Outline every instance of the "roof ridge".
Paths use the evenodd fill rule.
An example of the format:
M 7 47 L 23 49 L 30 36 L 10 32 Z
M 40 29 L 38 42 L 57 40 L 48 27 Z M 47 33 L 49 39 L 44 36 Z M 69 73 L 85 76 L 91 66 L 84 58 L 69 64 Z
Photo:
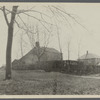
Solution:
M 33 48 L 22 57 L 21 56 L 20 60 L 24 57 L 30 53 L 37 48 L 35 47 Z M 49 50 L 51 49 L 56 51 L 54 52 L 55 51 L 50 51 L 55 53 L 57 53 L 55 52 L 60 53 L 59 51 L 54 48 L 47 47 L 45 48 Z M 44 48 L 46 47 L 39 47 L 41 48 L 39 49 Z
M 96 58 L 100 58 L 100 56 L 97 55 L 92 53 L 87 53 L 89 54 L 85 54 L 78 58 L 81 59 L 87 59 Z

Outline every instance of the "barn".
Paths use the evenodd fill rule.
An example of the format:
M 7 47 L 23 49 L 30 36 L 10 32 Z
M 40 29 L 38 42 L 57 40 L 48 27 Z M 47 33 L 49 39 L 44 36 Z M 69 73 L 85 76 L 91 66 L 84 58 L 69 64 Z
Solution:
M 20 59 L 18 60 L 13 61 L 12 65 L 13 67 L 20 66 L 28 66 L 36 64 L 38 61 L 56 61 L 54 60 L 58 61 L 62 59 L 62 53 L 61 53 L 57 50 L 53 48 L 44 47 L 40 47 L 39 42 L 36 42 L 36 43 L 35 47 Z
M 87 50 L 86 54 L 82 55 L 84 56 L 79 57 L 78 61 L 80 61 L 84 63 L 86 65 L 96 65 L 97 66 L 100 62 L 100 56 L 90 53 L 89 54 Z

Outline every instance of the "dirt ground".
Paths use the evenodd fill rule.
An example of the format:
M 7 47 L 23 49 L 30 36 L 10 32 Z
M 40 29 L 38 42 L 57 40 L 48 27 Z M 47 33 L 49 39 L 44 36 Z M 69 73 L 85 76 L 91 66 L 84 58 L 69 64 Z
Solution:
M 0 94 L 3 95 L 35 95 L 54 95 L 52 94 L 59 95 L 88 95 L 86 94 L 93 95 L 100 95 L 100 77 L 99 73 L 98 75 L 83 76 L 79 76 L 64 74 L 56 72 L 52 72 L 36 71 L 30 70 L 32 71 L 16 71 L 12 70 L 12 80 L 3 80 L 5 76 L 4 77 L 5 71 L 2 69 L 0 69 Z M 99 78 L 96 78 L 97 77 Z

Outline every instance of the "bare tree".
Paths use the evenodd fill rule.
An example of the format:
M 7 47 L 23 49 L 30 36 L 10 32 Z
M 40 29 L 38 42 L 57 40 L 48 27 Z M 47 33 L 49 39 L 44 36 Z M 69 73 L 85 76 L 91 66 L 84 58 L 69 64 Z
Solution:
M 21 33 L 20 38 L 20 43 L 21 53 L 21 57 L 23 57 L 23 33 Z
M 63 60 L 62 53 L 62 49 L 60 39 L 60 35 L 59 37 L 60 33 L 59 35 L 59 30 L 57 26 L 57 34 L 59 47 L 61 55 L 61 60 Z
M 81 43 L 81 38 L 78 44 L 78 61 L 80 56 L 80 51 Z
M 43 16 L 48 17 L 50 20 L 54 17 L 48 16 L 49 15 L 43 13 L 39 11 L 33 10 L 33 7 L 27 10 L 17 10 L 18 6 L 14 6 L 12 7 L 12 11 L 9 10 L 4 7 L 6 6 L 0 8 L 3 12 L 4 16 L 4 17 L 6 21 L 8 28 L 8 38 L 7 42 L 6 57 L 6 79 L 11 79 L 11 53 L 12 45 L 13 35 L 14 21 L 18 27 L 23 30 L 27 32 L 28 31 L 29 33 L 33 33 L 34 34 L 27 26 L 27 25 L 21 17 L 20 14 L 22 14 L 26 16 L 30 16 L 29 17 L 34 19 L 38 21 L 45 29 L 45 31 L 46 29 L 49 33 L 50 31 L 47 27 L 46 25 L 51 26 L 57 27 L 55 26 L 58 26 L 53 23 L 47 21 Z M 70 23 L 67 18 L 68 17 L 70 18 L 78 24 L 82 26 L 82 27 L 86 29 L 86 28 L 77 21 L 72 14 L 70 14 L 63 10 L 58 7 L 54 6 L 47 6 L 47 9 L 48 7 L 51 13 L 52 11 L 53 16 L 56 16 L 55 20 L 60 20 L 57 18 L 58 15 L 66 21 L 70 26 Z M 33 12 L 40 14 L 41 18 L 38 18 L 33 15 L 35 14 L 30 14 L 27 12 L 31 12 L 35 13 Z M 23 24 L 23 26 L 21 26 L 17 20 L 16 21 L 15 17 L 17 13 L 17 16 Z M 9 14 L 11 14 L 11 17 L 10 24 L 7 17 L 8 13 Z M 59 40 L 60 40 L 59 36 L 58 39 Z M 42 55 L 41 53 L 40 55 Z M 57 13 L 57 16 L 56 15 Z M 60 49 L 61 51 L 61 48 Z
M 11 57 L 12 45 L 13 37 L 14 23 L 15 18 L 18 6 L 14 6 L 12 7 L 11 18 L 10 23 L 9 23 L 6 12 L 5 7 L 4 5 L 3 8 L 4 9 L 2 9 L 6 23 L 8 27 L 8 38 L 7 42 L 6 55 L 6 74 L 5 79 L 11 79 Z
M 68 17 L 72 19 L 74 21 L 81 26 L 86 29 L 84 26 L 75 19 L 74 14 L 67 13 L 67 12 L 58 7 L 54 6 L 48 6 L 45 8 L 49 8 L 49 10 L 52 14 L 54 19 L 55 24 L 49 22 L 44 19 L 43 16 L 48 17 L 50 19 L 52 19 L 52 17 L 50 17 L 50 16 L 39 11 L 33 10 L 34 9 L 22 10 L 17 12 L 18 14 L 21 13 L 31 18 L 33 18 L 37 20 L 44 28 L 45 29 L 46 29 L 48 33 L 49 31 L 49 30 L 46 26 L 46 25 L 50 26 L 49 25 L 56 27 L 57 31 L 57 35 L 59 47 L 61 54 L 62 54 L 62 50 L 60 40 L 58 27 L 59 25 L 59 23 L 57 23 L 59 20 L 58 16 L 62 17 L 60 18 L 64 20 L 64 22 L 68 23 L 69 26 L 72 27 L 70 21 L 69 23 Z M 25 22 L 23 20 L 19 14 L 18 16 L 22 22 L 25 27 L 25 28 L 20 26 L 18 22 L 16 20 L 16 25 L 17 23 L 18 27 L 26 31 L 27 36 L 29 37 L 29 41 L 30 41 L 32 47 L 34 47 L 33 43 L 34 39 L 34 34 L 37 34 L 35 33 L 31 30 L 29 28 Z M 37 18 L 34 16 L 26 12 L 34 12 L 32 13 L 36 12 L 40 14 L 41 18 L 42 19 Z M 69 42 L 68 44 L 70 44 Z M 61 56 L 62 59 L 62 55 Z
M 70 60 L 70 46 L 71 42 L 70 39 L 67 43 L 67 50 L 68 56 L 68 60 Z
M 70 70 L 70 54 L 71 50 L 70 52 L 71 39 L 70 38 L 67 42 L 67 51 L 68 63 L 68 73 Z

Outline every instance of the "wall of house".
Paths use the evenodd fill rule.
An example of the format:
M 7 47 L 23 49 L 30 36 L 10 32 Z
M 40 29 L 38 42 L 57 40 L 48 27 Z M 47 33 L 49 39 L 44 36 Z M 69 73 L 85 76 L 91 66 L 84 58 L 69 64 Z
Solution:
M 48 59 L 46 60 L 48 61 L 57 60 L 61 60 L 61 53 L 49 52 L 47 52 Z
M 61 54 L 59 53 L 50 52 L 46 52 L 40 57 L 40 61 L 48 61 L 57 60 L 61 60 Z M 20 64 L 25 65 L 30 65 L 35 64 L 38 60 L 38 59 L 37 55 L 34 55 L 30 53 L 29 54 L 22 58 L 20 62 Z
M 100 62 L 100 58 L 93 58 L 89 59 L 82 59 L 78 60 L 80 61 L 87 65 L 96 65 Z
M 26 65 L 28 65 L 35 64 L 38 60 L 37 56 L 32 54 L 30 54 L 26 55 L 24 58 L 23 56 L 23 60 L 22 58 L 20 62 Z

